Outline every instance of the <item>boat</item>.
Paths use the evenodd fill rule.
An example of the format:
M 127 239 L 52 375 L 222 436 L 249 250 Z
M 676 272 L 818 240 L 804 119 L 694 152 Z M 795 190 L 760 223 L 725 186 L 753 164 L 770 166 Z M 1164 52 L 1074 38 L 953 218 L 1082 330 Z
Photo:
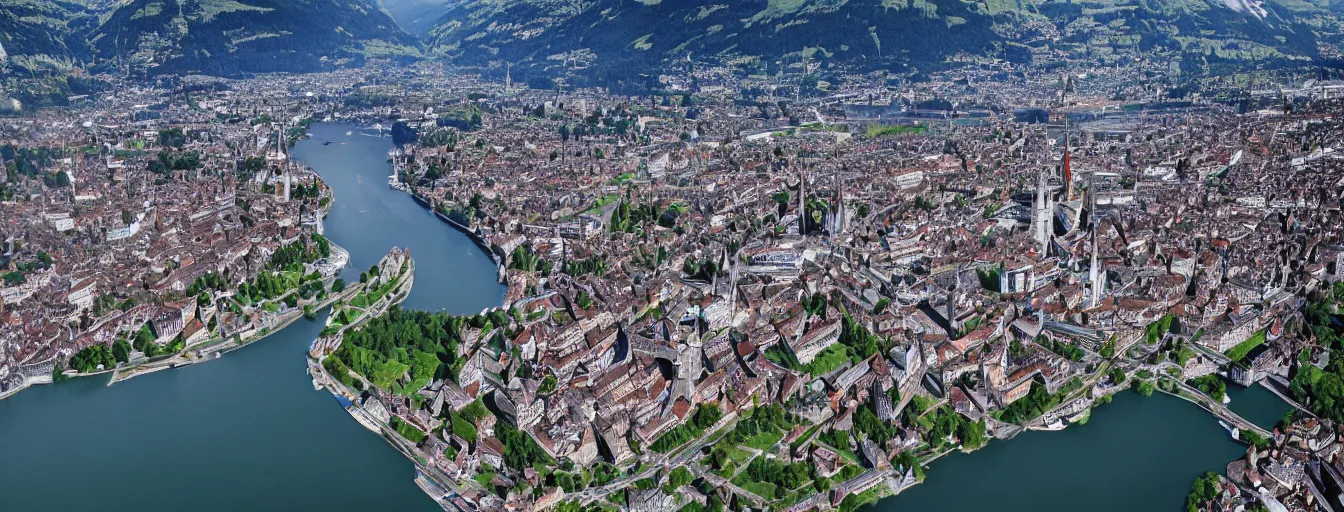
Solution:
M 1240 439 L 1239 433 L 1239 429 L 1232 427 L 1224 421 L 1219 420 L 1219 425 L 1229 432 L 1233 439 Z
M 332 142 L 330 141 L 326 141 L 322 143 L 324 146 L 332 144 Z

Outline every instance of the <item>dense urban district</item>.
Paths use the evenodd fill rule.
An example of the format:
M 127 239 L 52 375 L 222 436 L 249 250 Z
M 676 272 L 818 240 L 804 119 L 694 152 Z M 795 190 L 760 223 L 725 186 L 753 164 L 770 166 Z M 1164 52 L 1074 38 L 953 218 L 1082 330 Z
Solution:
M 1117 68 L 1045 71 L 979 63 L 912 82 L 878 73 L 849 75 L 840 87 L 817 82 L 813 73 L 748 76 L 692 65 L 659 78 L 664 92 L 631 97 L 599 89 L 539 90 L 423 64 L 232 80 L 188 78 L 166 89 L 132 85 L 64 107 L 1 120 L 3 285 L 0 291 L 0 395 L 59 379 L 113 371 L 117 378 L 211 359 L 331 306 L 326 327 L 309 351 L 309 371 L 356 419 L 415 461 L 420 486 L 447 510 L 852 510 L 919 483 L 935 459 L 1032 430 L 1065 429 L 1124 390 L 1177 395 L 1211 412 L 1247 449 L 1246 457 L 1194 481 L 1188 510 L 1341 510 L 1340 422 L 1344 420 L 1344 362 L 1330 356 L 1343 340 L 1344 263 L 1341 194 L 1344 189 L 1344 84 L 1273 74 L 1225 87 L 1247 92 L 1233 104 L 1168 96 L 1169 67 L 1140 60 Z M 348 285 L 340 278 L 349 256 L 322 236 L 322 219 L 336 199 L 317 174 L 286 155 L 312 122 L 348 122 L 396 140 L 388 186 L 405 191 L 492 256 L 507 290 L 503 304 L 470 317 L 400 309 L 413 281 L 415 254 L 397 248 Z M 1270 432 L 1223 406 L 1231 386 L 1266 386 L 1295 408 Z

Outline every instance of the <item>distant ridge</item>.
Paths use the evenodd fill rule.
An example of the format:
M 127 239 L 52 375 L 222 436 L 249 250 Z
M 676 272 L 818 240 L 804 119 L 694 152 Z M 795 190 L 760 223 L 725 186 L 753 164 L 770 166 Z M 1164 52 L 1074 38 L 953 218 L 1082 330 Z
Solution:
M 937 64 L 956 54 L 985 55 L 1026 63 L 1060 49 L 1102 60 L 1118 52 L 1142 51 L 1147 55 L 1171 54 L 1200 59 L 1202 66 L 1230 63 L 1288 64 L 1313 62 L 1325 51 L 1337 51 L 1341 26 L 1334 13 L 1344 2 L 1287 0 L 983 0 L 741 0 L 713 3 L 689 0 L 462 0 L 447 11 L 425 39 L 427 49 L 458 64 L 499 68 L 510 63 L 515 73 L 563 74 L 566 69 L 583 68 L 600 79 L 636 80 L 672 60 L 692 56 L 763 69 L 779 59 L 799 60 L 807 48 L 807 58 L 850 65 L 860 69 L 896 69 Z
M 507 67 L 515 79 L 543 87 L 562 77 L 569 86 L 597 85 L 654 88 L 660 75 L 688 60 L 716 62 L 746 73 L 777 73 L 782 62 L 789 71 L 831 72 L 836 69 L 924 72 L 960 58 L 998 58 L 1021 64 L 1054 66 L 1066 59 L 1118 66 L 1133 58 L 1166 59 L 1186 73 L 1221 76 L 1259 67 L 1316 66 L 1344 67 L 1341 39 L 1344 0 L 723 0 L 716 4 L 700 0 L 5 0 L 0 12 L 0 95 L 16 97 L 28 105 L 58 105 L 99 88 L 89 72 L 145 78 L 198 74 L 232 77 L 264 72 L 311 72 L 362 65 L 372 58 L 408 61 L 429 56 L 501 77 Z
M 89 43 L 98 58 L 129 70 L 146 74 L 180 74 L 199 73 L 226 76 L 248 73 L 285 71 L 309 72 L 361 64 L 369 57 L 411 58 L 419 56 L 418 41 L 400 29 L 383 10 L 364 0 L 128 0 L 101 16 L 101 24 L 89 37 Z

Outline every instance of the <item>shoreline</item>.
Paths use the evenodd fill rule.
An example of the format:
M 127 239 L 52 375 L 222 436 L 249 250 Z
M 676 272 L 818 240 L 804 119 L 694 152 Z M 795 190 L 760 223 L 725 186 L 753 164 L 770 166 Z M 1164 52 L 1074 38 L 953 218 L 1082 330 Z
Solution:
M 275 325 L 264 333 L 258 333 L 245 338 L 234 337 L 213 339 L 191 347 L 186 347 L 183 352 L 160 361 L 144 363 L 130 367 L 121 367 L 96 374 L 79 375 L 78 378 L 111 372 L 113 375 L 107 386 L 140 376 L 164 370 L 180 368 L 203 363 L 217 359 L 226 354 L 245 348 L 282 331 L 305 316 L 305 312 L 300 307 L 274 318 Z M 362 284 L 356 284 L 318 304 L 312 305 L 314 314 L 328 308 L 337 301 L 347 298 L 363 289 Z M 198 357 L 186 358 L 185 355 L 197 351 Z M 152 363 L 161 365 L 156 367 L 151 367 Z M 208 354 L 216 354 L 212 358 Z
M 355 422 L 382 438 L 410 461 L 416 469 L 418 474 L 445 488 L 459 489 L 459 482 L 446 477 L 438 469 L 428 465 L 421 464 L 412 451 L 413 445 L 408 446 L 392 427 L 376 419 L 359 404 L 360 393 L 350 388 L 329 374 L 323 364 L 325 357 L 340 348 L 346 332 L 360 328 L 370 320 L 380 317 L 393 307 L 401 304 L 409 295 L 414 283 L 415 266 L 413 257 L 407 257 L 407 269 L 395 278 L 403 281 L 380 303 L 360 316 L 351 324 L 343 325 L 334 333 L 325 336 L 320 334 L 311 344 L 305 358 L 308 373 L 312 378 L 315 390 L 328 392 L 339 402 Z M 330 315 L 326 325 L 332 325 Z M 444 502 L 434 501 L 442 506 Z
M 111 374 L 107 386 L 164 370 L 183 368 L 210 361 L 229 353 L 246 347 L 280 332 L 305 316 L 305 312 L 299 307 L 273 318 L 275 326 L 263 332 L 239 340 L 236 336 L 228 338 L 214 338 L 193 346 L 185 347 L 182 352 L 154 361 L 148 360 L 91 373 L 67 374 L 61 381 L 96 377 Z M 22 391 L 37 386 L 54 384 L 58 382 L 49 374 L 44 378 L 40 376 L 26 377 L 23 384 L 0 394 L 0 401 L 13 397 Z M 362 289 L 362 284 L 356 283 L 337 295 L 315 305 L 313 309 L 314 314 L 329 307 L 337 300 L 343 299 Z M 208 357 L 203 354 L 195 358 L 186 358 L 186 354 L 204 349 L 218 349 L 212 351 L 217 357 Z M 49 362 L 40 362 L 33 365 L 43 365 Z
M 1084 409 L 1068 416 L 1078 421 L 1061 417 L 1063 424 L 1057 428 L 1036 425 L 1036 423 L 1051 415 L 1054 411 L 1049 411 L 1025 425 L 1017 425 L 1021 428 L 1004 437 L 991 435 L 985 444 L 973 450 L 966 450 L 961 447 L 949 448 L 933 454 L 922 460 L 917 459 L 918 465 L 925 469 L 931 468 L 932 464 L 947 455 L 958 452 L 965 454 L 971 454 L 982 450 L 995 441 L 1003 442 L 1010 440 L 1027 431 L 1042 432 L 1056 432 L 1068 429 L 1069 427 L 1086 425 L 1089 421 L 1092 411 L 1110 401 L 1102 402 L 1101 397 L 1097 397 Z M 1182 394 L 1158 389 L 1157 392 L 1178 398 L 1195 406 L 1215 420 L 1223 420 L 1220 415 L 1210 410 L 1198 401 Z M 921 484 L 924 480 L 920 479 L 902 483 L 901 487 L 868 504 L 872 508 L 885 501 L 893 499 L 909 489 Z M 1134 391 L 1132 385 L 1110 387 L 1102 396 L 1111 398 L 1125 391 Z M 1232 442 L 1244 445 L 1248 444 L 1247 440 L 1236 437 L 1231 437 Z M 891 476 L 901 478 L 899 474 L 892 472 Z M 1064 407 L 1067 403 L 1056 407 Z
M 250 345 L 282 331 L 307 314 L 301 305 L 278 315 L 263 313 L 263 322 L 272 324 L 245 338 L 234 336 L 222 338 L 211 338 L 197 344 L 185 346 L 182 351 L 155 361 L 147 359 L 136 363 L 123 363 L 112 368 L 90 373 L 65 374 L 61 381 L 112 374 L 106 386 L 164 370 L 186 367 L 205 362 Z M 50 360 L 20 366 L 20 372 L 26 366 L 52 365 L 52 370 L 45 375 L 25 375 L 23 383 L 10 390 L 0 393 L 0 402 L 32 387 L 58 383 L 53 373 L 57 357 Z M 340 267 L 330 268 L 330 275 L 324 275 L 321 280 L 327 289 L 349 265 L 349 252 L 338 244 L 328 239 L 332 255 L 341 254 L 338 260 L 344 262 Z M 351 296 L 364 288 L 364 283 L 352 283 L 339 293 L 313 305 L 311 311 L 315 314 L 330 307 L 336 301 Z M 320 174 L 313 170 L 314 174 L 330 194 L 331 200 L 321 212 L 313 232 L 320 235 L 325 231 L 325 220 L 336 200 L 334 190 L 328 188 Z M 206 357 L 201 350 L 214 349 L 215 357 Z M 191 358 L 185 356 L 195 351 L 199 357 Z M 289 294 L 295 290 L 286 290 Z
M 440 220 L 469 238 L 483 251 L 488 255 L 497 267 L 497 278 L 499 283 L 503 284 L 507 283 L 507 270 L 505 266 L 506 255 L 501 255 L 495 251 L 495 247 L 479 234 L 467 227 L 436 210 L 427 199 L 408 187 L 406 190 L 399 190 L 409 195 L 420 205 Z M 396 168 L 394 163 L 394 173 Z
M 398 165 L 396 158 L 391 158 L 392 173 L 389 177 L 389 186 L 395 190 L 410 195 L 413 200 L 432 214 L 469 238 L 482 250 L 488 255 L 497 267 L 497 281 L 501 284 L 507 284 L 507 272 L 506 263 L 508 255 L 502 253 L 502 249 L 489 242 L 480 234 L 470 228 L 452 219 L 435 209 L 431 201 L 417 192 L 414 186 L 401 182 L 400 177 L 402 170 Z M 394 151 L 398 152 L 402 149 L 398 145 Z

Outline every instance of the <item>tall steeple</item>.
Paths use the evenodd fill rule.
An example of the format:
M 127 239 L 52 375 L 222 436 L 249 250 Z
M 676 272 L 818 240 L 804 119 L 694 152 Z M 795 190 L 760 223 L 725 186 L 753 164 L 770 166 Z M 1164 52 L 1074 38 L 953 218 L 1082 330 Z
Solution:
M 1088 179 L 1089 210 L 1091 229 L 1091 240 L 1089 273 L 1090 293 L 1090 305 L 1093 309 L 1098 306 L 1105 286 L 1104 275 L 1100 270 L 1098 254 L 1099 236 L 1099 218 L 1096 211 L 1095 176 L 1095 172 Z
M 1040 248 L 1040 258 L 1048 256 L 1052 222 L 1053 208 L 1052 199 L 1048 189 L 1048 174 L 1043 166 L 1039 173 L 1034 212 L 1033 218 L 1034 222 L 1034 236 Z
M 846 213 L 844 203 L 844 196 L 843 181 L 840 175 L 839 169 L 836 169 L 834 176 L 836 195 L 836 204 L 834 210 L 834 220 L 832 228 L 832 235 L 839 235 L 844 229 Z
M 278 161 L 283 161 L 286 157 L 285 152 L 284 127 L 284 123 L 279 123 L 275 136 L 275 154 L 274 158 Z
M 1062 162 L 1063 182 L 1066 193 L 1066 201 L 1073 201 L 1073 190 L 1071 164 L 1070 143 L 1069 118 L 1066 115 L 1065 123 L 1064 152 Z
M 799 236 L 806 236 L 806 170 L 805 164 L 800 166 L 800 174 L 798 214 Z

